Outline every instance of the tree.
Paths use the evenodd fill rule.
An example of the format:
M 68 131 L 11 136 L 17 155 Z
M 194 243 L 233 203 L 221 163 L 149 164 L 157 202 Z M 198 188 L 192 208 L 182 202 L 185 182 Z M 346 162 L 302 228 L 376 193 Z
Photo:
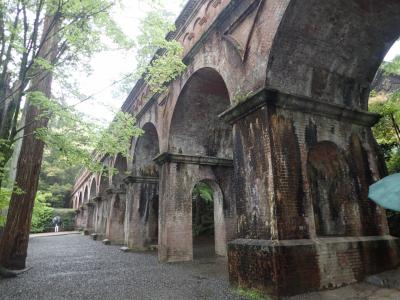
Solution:
M 19 194 L 13 193 L 11 197 L 7 220 L 3 236 L 0 242 L 0 265 L 15 269 L 21 269 L 25 268 L 25 261 L 27 254 L 28 243 L 33 209 L 38 183 L 44 147 L 44 143 L 36 138 L 35 133 L 37 129 L 47 127 L 49 118 L 46 116 L 41 116 L 41 110 L 32 103 L 31 97 L 34 97 L 38 93 L 43 94 L 46 98 L 51 98 L 51 89 L 53 78 L 51 70 L 45 67 L 39 67 L 35 70 L 38 74 L 32 81 L 28 97 L 25 105 L 26 113 L 26 122 L 20 155 L 17 163 L 16 185 L 25 192 Z M 45 60 L 52 64 L 55 62 L 59 38 L 57 33 L 61 23 L 60 15 L 56 14 L 46 15 L 44 22 L 44 35 L 42 35 L 42 46 L 38 54 L 38 58 Z
M 72 64 L 79 61 L 79 55 L 89 55 L 99 49 L 100 34 L 105 31 L 112 38 L 122 38 L 120 32 L 108 16 L 109 9 L 113 5 L 114 1 L 98 0 L 41 0 L 37 1 L 18 0 L 0 4 L 0 32 L 2 39 L 0 58 L 1 73 L 0 82 L 0 114 L 3 116 L 0 129 L 0 149 L 2 154 L 0 164 L 0 186 L 4 173 L 5 164 L 11 156 L 16 137 L 19 131 L 24 130 L 21 152 L 18 161 L 16 180 L 16 185 L 22 189 L 23 193 L 12 193 L 4 234 L 0 242 L 0 265 L 19 269 L 25 267 L 25 263 L 29 232 L 35 196 L 37 188 L 45 140 L 40 134 L 46 131 L 49 119 L 54 112 L 46 109 L 52 105 L 42 106 L 37 103 L 51 103 L 51 88 L 55 68 L 61 64 Z M 26 118 L 22 128 L 18 131 L 17 126 L 20 114 L 20 107 L 24 97 L 26 98 L 25 109 Z M 29 16 L 33 16 L 33 23 L 29 22 Z M 14 19 L 10 26 L 9 19 Z M 123 43 L 123 38 L 117 42 Z M 16 59 L 21 54 L 21 60 Z M 13 70 L 19 70 L 16 74 Z
M 109 16 L 110 10 L 117 1 L 109 0 L 11 0 L 0 2 L 0 154 L 0 186 L 3 178 L 5 166 L 13 152 L 13 146 L 16 141 L 18 134 L 24 127 L 18 129 L 18 124 L 21 117 L 21 105 L 27 93 L 29 86 L 36 77 L 40 76 L 41 70 L 46 69 L 53 72 L 59 83 L 67 85 L 65 70 L 80 69 L 85 67 L 83 61 L 93 53 L 103 48 L 102 35 L 106 35 L 113 41 L 119 44 L 128 47 L 130 43 Z M 52 63 L 45 56 L 40 54 L 44 45 L 51 36 L 49 29 L 59 38 L 55 51 L 55 59 Z M 51 15 L 56 16 L 60 26 L 54 31 L 54 24 L 49 28 L 44 28 L 44 20 L 46 11 Z
M 378 97 L 374 91 L 372 94 L 370 102 L 369 109 L 374 112 L 379 113 L 381 117 L 380 121 L 374 126 L 373 131 L 374 135 L 384 152 L 389 172 L 391 173 L 400 172 L 400 91 L 395 91 L 394 93 Z M 385 76 L 396 75 L 400 75 L 400 56 L 395 58 L 392 62 L 385 62 L 382 66 Z
M 5 233 L 0 243 L 0 264 L 18 268 L 25 267 L 26 252 L 33 205 L 38 183 L 38 173 L 41 164 L 44 144 L 50 145 L 56 149 L 61 160 L 68 165 L 79 164 L 94 172 L 101 172 L 103 167 L 98 159 L 106 155 L 114 156 L 120 153 L 127 155 L 131 137 L 141 135 L 141 130 L 135 127 L 135 120 L 130 114 L 119 112 L 110 126 L 104 130 L 93 130 L 90 124 L 83 122 L 72 108 L 52 100 L 51 85 L 53 77 L 64 75 L 63 69 L 78 66 L 82 58 L 100 50 L 102 46 L 100 35 L 104 33 L 120 44 L 129 44 L 109 17 L 109 10 L 115 2 L 110 0 L 14 0 L 0 6 L 0 33 L 3 38 L 0 66 L 1 75 L 0 114 L 4 117 L 0 125 L 0 186 L 4 175 L 5 165 L 11 156 L 18 135 L 23 131 L 21 152 L 18 162 L 16 184 L 22 188 L 23 194 L 12 193 Z M 158 30 L 152 30 L 148 25 L 151 41 L 141 48 L 143 57 L 153 57 L 143 72 L 153 92 L 159 92 L 165 89 L 167 83 L 181 74 L 185 67 L 182 61 L 182 47 L 175 41 L 166 38 L 166 33 L 174 27 L 165 25 L 164 19 L 150 14 L 147 20 L 155 21 L 151 24 L 158 25 Z M 62 119 L 65 123 L 62 132 L 46 126 L 50 117 Z M 26 98 L 25 123 L 18 129 L 21 112 L 20 108 L 22 100 Z M 49 16 L 52 20 L 49 27 L 43 26 L 45 15 Z M 65 76 L 61 77 L 60 82 L 65 83 Z M 141 39 L 142 44 L 148 39 Z

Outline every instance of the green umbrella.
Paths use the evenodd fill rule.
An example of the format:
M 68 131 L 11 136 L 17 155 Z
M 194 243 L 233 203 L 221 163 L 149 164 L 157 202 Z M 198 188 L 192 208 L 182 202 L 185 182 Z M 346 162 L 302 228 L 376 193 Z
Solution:
M 386 177 L 370 186 L 369 191 L 369 198 L 381 206 L 388 209 L 400 212 L 400 173 L 397 173 Z

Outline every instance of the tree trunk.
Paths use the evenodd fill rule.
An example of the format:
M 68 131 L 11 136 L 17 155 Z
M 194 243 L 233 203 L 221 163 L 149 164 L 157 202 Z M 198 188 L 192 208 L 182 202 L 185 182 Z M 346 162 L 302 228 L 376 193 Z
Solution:
M 22 142 L 21 150 L 17 165 L 17 169 L 15 181 L 16 187 L 22 189 L 23 194 L 15 193 L 12 194 L 3 236 L 0 242 L 0 265 L 7 268 L 16 269 L 24 269 L 26 264 L 26 259 L 31 221 L 35 198 L 37 190 L 44 148 L 44 143 L 35 137 L 35 131 L 40 128 L 47 127 L 48 122 L 48 118 L 41 116 L 41 112 L 38 107 L 31 105 L 28 100 L 25 105 L 26 115 L 26 125 Z M 59 21 L 53 16 L 46 16 L 45 20 L 42 40 L 43 46 L 38 56 L 53 63 L 56 57 L 58 40 L 56 34 Z M 49 99 L 51 95 L 52 73 L 44 70 L 40 75 L 33 79 L 29 90 L 42 92 Z

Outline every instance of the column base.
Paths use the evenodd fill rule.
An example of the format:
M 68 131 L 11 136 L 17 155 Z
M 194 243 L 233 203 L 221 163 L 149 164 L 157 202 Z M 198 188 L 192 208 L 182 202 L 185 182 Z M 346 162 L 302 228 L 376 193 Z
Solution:
M 228 254 L 229 276 L 231 284 L 242 288 L 257 289 L 277 299 L 283 296 L 290 296 L 330 288 L 335 288 L 362 280 L 365 276 L 396 268 L 399 264 L 399 240 L 391 236 L 371 236 L 369 237 L 339 237 L 321 238 L 310 240 L 284 240 L 280 241 L 241 239 L 235 240 L 228 244 Z

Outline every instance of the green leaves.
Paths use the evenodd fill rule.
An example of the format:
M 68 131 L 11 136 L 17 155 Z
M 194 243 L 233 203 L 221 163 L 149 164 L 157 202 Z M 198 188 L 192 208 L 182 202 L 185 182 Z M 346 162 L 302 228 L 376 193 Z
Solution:
M 54 209 L 50 207 L 47 203 L 53 197 L 51 193 L 44 193 L 40 191 L 36 194 L 35 203 L 32 216 L 31 229 L 31 233 L 40 233 L 46 231 L 51 225 L 52 218 Z
M 137 74 L 140 76 L 145 73 L 145 79 L 148 83 L 153 93 L 162 93 L 170 82 L 179 76 L 185 71 L 186 67 L 182 60 L 183 56 L 183 48 L 180 43 L 175 40 L 167 39 L 167 34 L 175 29 L 173 23 L 169 20 L 168 15 L 163 9 L 159 8 L 157 10 L 151 11 L 141 23 L 141 33 L 138 38 L 137 44 L 138 44 L 137 56 L 138 64 Z
M 390 145 L 400 145 L 400 140 L 398 134 L 398 127 L 400 123 L 400 92 L 396 92 L 388 97 L 388 100 L 384 101 L 378 101 L 370 103 L 369 107 L 370 111 L 381 114 L 382 117 L 378 124 L 373 128 L 373 133 L 379 144 Z
M 143 133 L 142 129 L 135 126 L 136 122 L 135 118 L 130 114 L 121 112 L 117 113 L 113 122 L 107 127 L 93 120 L 87 121 L 88 118 L 77 112 L 71 107 L 60 104 L 53 100 L 47 98 L 41 93 L 33 92 L 28 94 L 28 99 L 43 112 L 42 116 L 51 117 L 51 122 L 49 127 L 45 128 L 41 128 L 36 131 L 37 137 L 46 143 L 47 147 L 52 149 L 54 155 L 58 156 L 58 164 L 67 167 L 78 165 L 93 172 L 99 172 L 103 170 L 103 166 L 101 162 L 95 159 L 95 155 L 100 157 L 107 156 L 115 156 L 120 153 L 127 157 L 130 148 L 132 137 L 139 136 Z
M 384 62 L 381 67 L 386 75 L 400 75 L 400 56 L 396 56 L 393 60 L 392 62 Z
M 397 91 L 391 94 L 387 95 L 383 93 L 376 93 L 374 90 L 371 94 L 371 100 L 369 106 L 370 111 L 380 114 L 382 117 L 378 123 L 373 128 L 374 135 L 384 152 L 385 157 L 389 173 L 393 173 L 400 172 L 400 91 Z M 400 55 L 391 62 L 384 62 L 381 67 L 384 71 L 384 76 L 400 75 Z
M 208 203 L 213 201 L 213 190 L 208 184 L 204 182 L 197 183 L 193 190 L 193 196 L 196 197 L 198 196 Z

